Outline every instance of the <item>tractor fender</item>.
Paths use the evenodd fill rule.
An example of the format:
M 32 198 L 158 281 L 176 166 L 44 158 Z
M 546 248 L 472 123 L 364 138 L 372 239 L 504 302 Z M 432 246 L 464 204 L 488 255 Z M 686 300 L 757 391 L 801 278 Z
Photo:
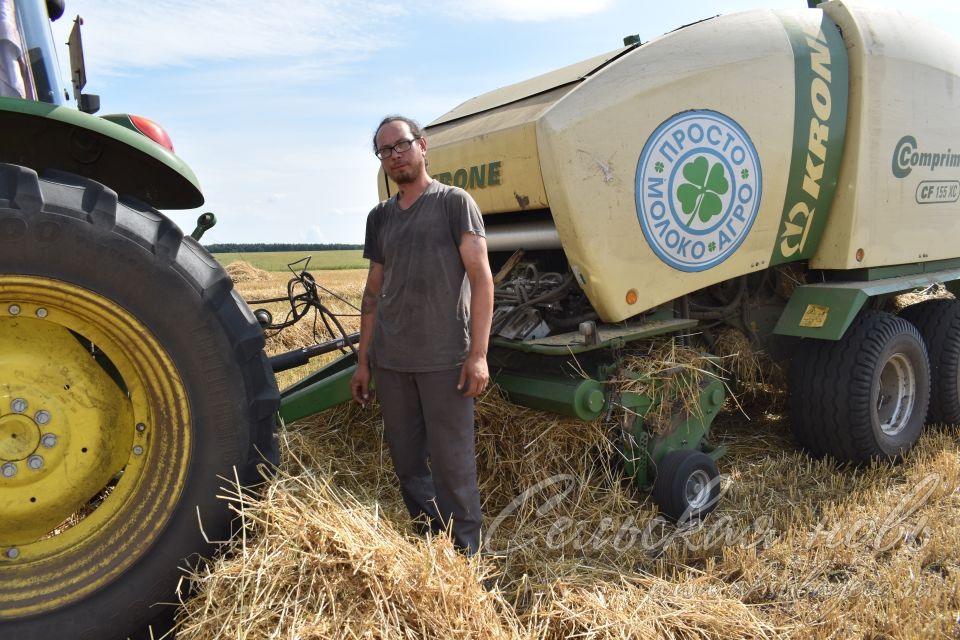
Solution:
M 0 161 L 28 167 L 39 172 L 53 169 L 70 172 L 108 185 L 117 192 L 134 197 L 158 209 L 187 209 L 201 206 L 204 200 L 198 181 L 190 167 L 173 153 L 145 136 L 108 120 L 61 106 L 15 98 L 0 98 L 0 129 L 4 142 L 0 151 Z

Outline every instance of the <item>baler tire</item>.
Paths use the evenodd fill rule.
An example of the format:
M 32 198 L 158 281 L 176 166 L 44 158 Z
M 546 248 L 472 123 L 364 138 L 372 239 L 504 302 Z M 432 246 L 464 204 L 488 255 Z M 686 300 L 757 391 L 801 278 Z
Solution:
M 790 368 L 788 407 L 791 427 L 800 443 L 815 457 L 831 456 L 841 463 L 864 464 L 875 459 L 897 461 L 915 444 L 922 430 L 930 396 L 930 369 L 925 345 L 919 331 L 904 319 L 885 312 L 866 310 L 857 317 L 839 341 L 809 340 L 797 351 Z
M 652 496 L 662 515 L 674 522 L 683 523 L 700 520 L 710 513 L 718 504 L 720 493 L 719 472 L 715 461 L 703 452 L 693 449 L 683 449 L 669 452 L 657 466 Z
M 930 362 L 931 382 L 931 396 L 929 409 L 926 418 L 927 424 L 960 424 L 960 300 L 950 299 L 930 299 L 908 306 L 900 312 L 900 316 L 908 321 L 918 329 L 925 342 Z
M 8 341 L 0 353 L 0 426 L 14 433 L 32 433 L 30 419 L 58 433 L 34 450 L 47 458 L 43 477 L 19 461 L 8 463 L 20 471 L 11 479 L 0 476 L 0 617 L 0 637 L 35 640 L 58 637 L 103 638 L 149 637 L 149 626 L 169 627 L 175 608 L 156 604 L 176 602 L 181 569 L 211 555 L 217 542 L 228 538 L 236 522 L 227 502 L 217 497 L 235 476 L 246 486 L 262 480 L 259 464 L 279 462 L 275 428 L 280 395 L 263 349 L 264 335 L 224 271 L 201 246 L 160 213 L 139 201 L 123 199 L 96 181 L 55 171 L 42 175 L 16 165 L 0 164 L 0 338 Z M 55 479 L 61 471 L 65 479 L 99 447 L 115 455 L 110 479 L 93 497 Z M 21 494 L 39 502 L 62 498 L 63 510 L 77 523 L 38 534 Z M 93 409 L 83 388 L 95 389 L 119 401 Z M 12 373 L 23 370 L 37 384 L 25 385 Z M 33 412 L 49 405 L 58 409 L 38 419 Z M 30 409 L 11 411 L 11 395 Z M 97 363 L 84 365 L 93 351 L 102 355 Z M 77 364 L 72 371 L 60 364 L 61 356 Z M 52 359 L 54 368 L 41 369 L 40 363 Z M 83 431 L 101 436 L 80 440 Z M 13 513 L 22 526 L 9 526 Z M 99 417 L 122 416 L 113 423 Z

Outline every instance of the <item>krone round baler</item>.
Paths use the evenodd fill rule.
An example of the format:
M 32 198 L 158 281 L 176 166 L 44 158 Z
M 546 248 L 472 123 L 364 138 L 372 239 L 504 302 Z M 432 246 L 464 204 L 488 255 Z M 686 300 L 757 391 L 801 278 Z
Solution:
M 789 420 L 799 442 L 813 454 L 855 463 L 903 457 L 928 422 L 960 423 L 960 303 L 953 299 L 922 302 L 896 313 L 896 294 L 942 286 L 955 293 L 960 272 L 960 43 L 937 28 L 898 12 L 840 0 L 809 9 L 752 11 L 700 21 L 643 44 L 632 39 L 615 51 L 470 99 L 427 126 L 429 170 L 435 179 L 469 190 L 484 211 L 490 256 L 498 280 L 490 361 L 498 383 L 515 402 L 581 417 L 618 419 L 624 465 L 642 486 L 651 487 L 662 511 L 677 520 L 705 514 L 717 502 L 719 450 L 709 446 L 708 429 L 726 394 L 716 376 L 693 377 L 681 367 L 656 378 L 628 367 L 631 346 L 671 342 L 703 352 L 706 361 L 719 333 L 735 328 L 757 349 L 789 369 Z M 380 173 L 381 197 L 396 188 Z M 677 403 L 677 395 L 692 388 L 695 400 Z

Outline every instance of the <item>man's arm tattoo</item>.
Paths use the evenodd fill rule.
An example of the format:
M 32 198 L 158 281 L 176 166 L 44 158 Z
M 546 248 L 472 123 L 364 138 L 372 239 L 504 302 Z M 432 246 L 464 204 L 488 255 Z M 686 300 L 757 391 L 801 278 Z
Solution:
M 377 300 L 377 295 L 368 288 L 365 288 L 362 298 L 361 305 L 361 314 L 364 315 L 375 311 Z

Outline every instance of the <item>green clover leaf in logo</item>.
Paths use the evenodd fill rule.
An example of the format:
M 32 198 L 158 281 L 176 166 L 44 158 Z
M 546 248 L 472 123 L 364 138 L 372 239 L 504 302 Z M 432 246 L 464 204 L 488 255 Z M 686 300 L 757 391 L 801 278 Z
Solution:
M 658 173 L 662 173 L 664 169 L 664 165 L 662 161 L 657 161 L 654 166 L 655 171 Z
M 677 196 L 680 201 L 684 213 L 691 214 L 686 224 L 689 228 L 695 216 L 700 218 L 701 222 L 708 222 L 712 217 L 721 213 L 723 206 L 720 196 L 726 193 L 729 187 L 723 166 L 719 161 L 711 166 L 706 158 L 701 156 L 683 166 L 683 176 L 688 182 L 680 185 L 677 190 Z
M 745 180 L 749 178 L 750 173 L 748 169 L 745 168 L 741 170 L 741 178 Z

